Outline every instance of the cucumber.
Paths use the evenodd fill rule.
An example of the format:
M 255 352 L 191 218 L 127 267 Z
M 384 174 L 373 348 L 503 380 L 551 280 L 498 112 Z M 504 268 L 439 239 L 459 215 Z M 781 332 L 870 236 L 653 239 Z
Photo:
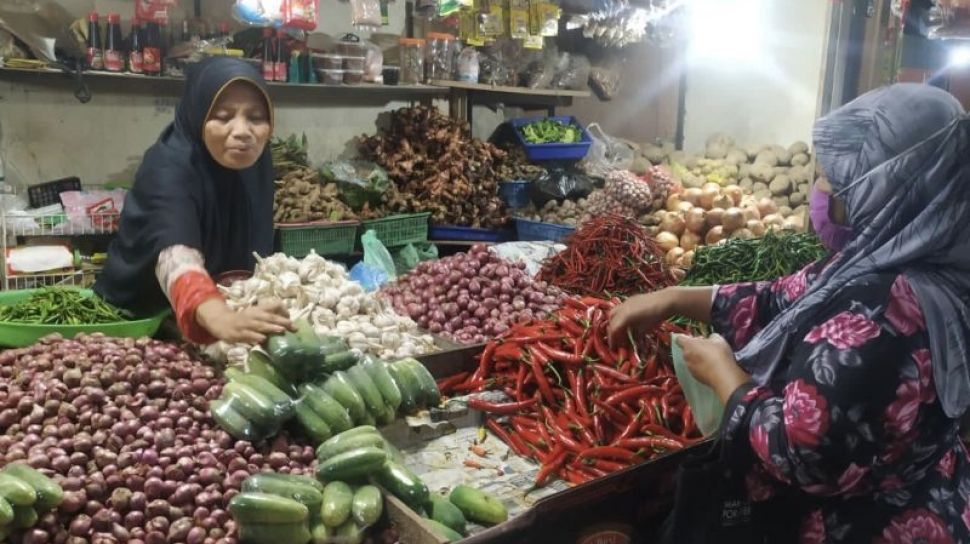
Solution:
M 397 362 L 396 364 L 403 364 L 408 366 L 417 378 L 422 397 L 429 406 L 438 406 L 441 401 L 440 392 L 434 378 L 425 366 L 414 358 L 408 358 Z
M 376 419 L 369 411 L 365 411 L 364 416 L 355 422 L 359 425 L 371 426 L 375 426 L 378 424 Z
M 38 471 L 23 463 L 13 463 L 6 466 L 2 471 L 21 480 L 30 486 L 35 490 L 37 498 L 36 502 L 33 506 L 41 512 L 46 512 L 55 508 L 64 500 L 64 493 L 61 487 L 55 482 Z
M 301 476 L 270 473 L 261 473 L 249 477 L 242 484 L 241 491 L 245 493 L 249 492 L 264 493 L 278 496 L 294 500 L 306 506 L 310 514 L 319 512 L 323 499 L 323 486 L 313 478 Z
M 14 518 L 11 524 L 11 527 L 19 529 L 28 529 L 36 525 L 39 519 L 39 516 L 36 510 L 30 506 L 15 506 L 12 507 L 14 512 Z
M 361 364 L 368 373 L 381 394 L 386 404 L 396 411 L 401 405 L 402 401 L 400 389 L 391 376 L 384 362 L 373 360 L 367 360 Z
M 347 451 L 369 446 L 384 449 L 385 442 L 382 436 L 375 431 L 354 432 L 358 429 L 373 429 L 373 427 L 367 426 L 363 426 L 333 437 L 329 439 L 318 447 L 316 451 L 317 459 L 322 462 Z
M 290 396 L 267 380 L 254 374 L 240 373 L 229 379 L 247 386 L 268 399 L 274 406 L 276 416 L 283 419 L 287 419 L 293 415 L 293 400 Z
M 375 418 L 378 424 L 382 426 L 388 425 L 394 422 L 396 418 L 396 413 L 394 409 L 390 405 L 384 404 L 382 412 L 376 415 Z
M 394 462 L 387 462 L 383 468 L 375 476 L 375 480 L 388 491 L 403 501 L 413 510 L 417 512 L 423 512 L 428 502 L 430 494 L 428 488 L 420 478 L 404 465 Z
M 505 522 L 509 517 L 505 506 L 501 501 L 486 493 L 466 485 L 458 485 L 451 492 L 449 500 L 462 511 L 466 519 L 486 525 L 494 525 Z
M 250 351 L 247 362 L 248 373 L 259 376 L 268 381 L 284 392 L 291 396 L 295 396 L 297 392 L 293 384 L 286 378 L 274 367 L 268 354 L 265 351 L 255 348 Z
M 12 522 L 14 517 L 14 513 L 12 505 L 4 498 L 0 497 L 0 527 L 8 525 Z
M 445 497 L 434 492 L 430 497 L 429 518 L 448 527 L 455 532 L 463 535 L 466 534 L 466 520 L 461 510 Z
M 368 476 L 380 471 L 387 459 L 386 451 L 376 447 L 363 447 L 339 454 L 319 464 L 316 472 L 318 479 L 328 482 L 337 480 L 346 481 Z
M 38 496 L 34 488 L 22 480 L 10 474 L 0 473 L 0 497 L 4 498 L 13 506 L 30 506 L 36 503 Z
M 330 544 L 332 538 L 336 532 L 328 528 L 322 521 L 315 524 L 311 527 L 311 542 L 314 544 Z
M 305 505 L 295 500 L 261 492 L 246 492 L 235 495 L 230 501 L 228 509 L 238 524 L 243 525 L 250 523 L 286 524 L 291 523 L 304 523 L 308 519 L 309 511 Z
M 464 538 L 463 535 L 449 527 L 433 519 L 424 519 L 425 523 L 432 529 L 434 533 L 440 537 L 445 539 L 449 542 L 456 542 L 460 541 Z
M 363 542 L 365 534 L 364 530 L 357 526 L 352 519 L 347 521 L 336 530 L 336 536 L 342 544 L 360 544 Z
M 304 373 L 307 355 L 301 340 L 293 333 L 288 331 L 283 334 L 270 337 L 267 343 L 267 352 L 274 367 L 286 378 L 291 382 L 298 382 Z
M 366 414 L 366 408 L 363 399 L 355 389 L 347 374 L 341 370 L 332 374 L 330 378 L 323 384 L 322 388 L 342 405 L 346 408 L 354 422 L 361 422 Z
M 307 436 L 311 439 L 313 443 L 320 443 L 325 441 L 332 436 L 332 432 L 324 420 L 314 412 L 307 403 L 302 402 L 298 402 L 296 406 L 296 415 L 299 422 Z
M 235 410 L 232 404 L 227 399 L 218 399 L 209 402 L 210 414 L 218 425 L 224 430 L 236 439 L 254 442 L 258 439 L 259 434 L 253 424 Z M 0 494 L 2 494 L 2 487 L 0 487 Z
M 386 367 L 400 391 L 402 400 L 399 410 L 405 414 L 409 414 L 413 413 L 420 408 L 421 401 L 420 390 L 417 379 L 409 369 L 395 365 L 387 365 Z
M 326 422 L 332 432 L 337 433 L 344 432 L 354 427 L 353 422 L 347 410 L 344 406 L 318 386 L 311 384 L 305 384 L 300 387 L 303 402 L 307 402 L 317 415 Z
M 376 418 L 379 415 L 384 411 L 384 402 L 380 392 L 365 369 L 359 365 L 355 365 L 347 371 L 347 375 L 355 387 L 356 390 L 361 396 L 369 413 Z
M 352 515 L 355 522 L 358 526 L 366 528 L 377 522 L 380 518 L 383 511 L 383 498 L 379 489 L 372 485 L 364 485 L 355 490 L 352 505 Z
M 257 523 L 238 524 L 239 540 L 240 544 L 305 544 L 310 541 L 311 537 L 308 527 L 306 523 L 270 524 Z
M 334 352 L 326 356 L 321 371 L 328 373 L 332 373 L 337 371 L 346 370 L 352 367 L 358 363 L 359 359 L 358 355 L 353 351 L 346 348 L 346 344 L 343 344 L 344 350 Z
M 276 415 L 273 403 L 267 398 L 253 388 L 238 382 L 230 381 L 223 387 L 223 396 L 237 412 L 251 422 L 260 429 L 269 430 L 277 428 L 281 421 Z
M 350 517 L 353 503 L 354 493 L 350 486 L 344 482 L 340 481 L 333 481 L 326 485 L 323 495 L 323 501 L 321 509 L 321 520 L 329 527 L 336 528 L 346 522 Z

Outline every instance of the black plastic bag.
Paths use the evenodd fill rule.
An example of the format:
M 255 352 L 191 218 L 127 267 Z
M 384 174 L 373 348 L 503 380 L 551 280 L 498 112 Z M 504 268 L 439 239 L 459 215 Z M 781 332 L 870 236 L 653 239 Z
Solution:
M 561 201 L 567 199 L 577 199 L 587 197 L 595 188 L 595 180 L 573 167 L 554 166 L 548 168 L 548 172 L 531 184 L 531 197 L 536 206 L 540 208 L 551 200 Z

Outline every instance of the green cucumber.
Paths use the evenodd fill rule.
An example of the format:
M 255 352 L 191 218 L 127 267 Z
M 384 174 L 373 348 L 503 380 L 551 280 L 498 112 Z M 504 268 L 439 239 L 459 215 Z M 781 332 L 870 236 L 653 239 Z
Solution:
M 248 374 L 239 372 L 231 375 L 230 379 L 237 382 L 248 386 L 265 397 L 273 404 L 277 416 L 284 419 L 291 417 L 293 410 L 293 398 L 267 380 L 254 374 Z M 227 369 L 227 376 L 229 376 Z
M 363 420 L 367 412 L 363 399 L 355 389 L 347 374 L 341 370 L 332 374 L 331 376 L 322 386 L 323 390 L 329 394 L 346 408 L 354 422 L 359 422 Z
M 462 511 L 466 519 L 490 526 L 505 522 L 508 518 L 508 513 L 506 508 L 500 500 L 484 492 L 466 485 L 458 485 L 451 492 L 449 500 Z
M 434 378 L 425 366 L 420 362 L 412 358 L 408 358 L 397 362 L 396 364 L 404 364 L 411 368 L 418 381 L 422 396 L 429 406 L 438 406 L 441 401 L 440 392 Z
M 4 498 L 13 506 L 30 506 L 36 503 L 38 496 L 36 490 L 27 483 L 20 479 L 10 474 L 0 473 L 0 497 Z
M 323 419 L 306 403 L 302 402 L 298 402 L 296 406 L 296 416 L 303 430 L 313 443 L 320 443 L 325 441 L 332 436 L 332 431 Z
M 466 520 L 461 510 L 456 506 L 450 502 L 448 498 L 434 492 L 430 497 L 429 518 L 448 527 L 452 530 L 463 535 L 466 534 Z
M 352 516 L 357 525 L 361 527 L 369 527 L 379 520 L 383 511 L 383 498 L 381 492 L 376 486 L 370 485 L 362 485 L 354 493 L 352 508 Z
M 333 433 L 341 433 L 353 428 L 354 424 L 347 409 L 339 402 L 317 385 L 311 384 L 305 384 L 300 387 L 300 392 L 302 397 L 302 401 L 308 403 L 317 415 L 327 423 Z
M 247 362 L 248 373 L 259 376 L 268 381 L 284 392 L 291 396 L 295 396 L 297 392 L 293 384 L 278 371 L 273 365 L 269 355 L 264 351 L 258 348 L 255 348 L 250 351 Z
M 431 528 L 436 535 L 447 540 L 449 542 L 456 542 L 460 541 L 464 538 L 463 535 L 449 527 L 433 519 L 424 519 L 425 523 Z
M 390 405 L 384 404 L 382 412 L 376 415 L 375 418 L 378 424 L 382 426 L 388 425 L 394 422 L 396 418 L 396 413 L 394 409 Z
M 305 544 L 310 541 L 311 537 L 307 524 L 302 523 L 269 524 L 263 523 L 246 523 L 237 525 L 239 534 L 239 544 Z
M 350 518 L 353 502 L 354 493 L 350 486 L 342 481 L 334 481 L 327 484 L 324 490 L 321 511 L 321 520 L 329 527 L 337 528 Z
M 347 372 L 349 378 L 364 401 L 368 411 L 371 415 L 376 417 L 382 413 L 384 409 L 384 402 L 379 390 L 365 369 L 359 365 L 350 368 Z
M 352 519 L 347 521 L 336 530 L 336 535 L 342 544 L 360 544 L 363 542 L 365 534 L 364 530 L 356 525 Z
M 228 509 L 238 524 L 243 525 L 250 523 L 286 524 L 291 523 L 303 523 L 308 519 L 309 511 L 305 505 L 298 501 L 272 494 L 260 492 L 245 492 L 235 495 L 230 501 Z
M 317 459 L 322 462 L 342 453 L 362 447 L 376 447 L 384 449 L 385 442 L 382 436 L 371 426 L 362 426 L 330 438 L 318 447 L 316 451 Z M 365 431 L 354 432 L 359 429 L 368 429 Z
M 298 382 L 304 373 L 307 356 L 306 351 L 301 341 L 294 333 L 288 331 L 283 334 L 270 337 L 267 343 L 267 352 L 274 367 L 291 382 Z
M 14 517 L 14 513 L 12 505 L 4 498 L 0 497 L 0 527 L 8 525 L 12 522 Z
M 4 473 L 11 475 L 21 480 L 30 486 L 35 490 L 37 498 L 36 502 L 33 506 L 41 512 L 46 512 L 55 508 L 63 501 L 64 497 L 63 489 L 54 481 L 31 467 L 23 463 L 13 463 L 6 466 L 3 470 Z
M 332 373 L 337 371 L 346 370 L 357 364 L 359 360 L 357 353 L 346 348 L 344 344 L 344 350 L 334 352 L 326 356 L 321 370 L 326 373 Z
M 231 404 L 236 411 L 259 428 L 269 430 L 278 427 L 281 421 L 276 415 L 274 404 L 254 389 L 239 382 L 230 381 L 223 387 L 223 395 Z
M 387 365 L 387 369 L 398 387 L 401 394 L 402 401 L 399 410 L 405 414 L 411 414 L 418 410 L 421 406 L 421 401 L 420 388 L 418 384 L 417 379 L 409 369 L 393 365 Z
M 14 518 L 11 524 L 11 527 L 21 529 L 28 529 L 36 525 L 40 517 L 34 507 L 28 506 L 15 506 L 12 507 L 14 512 Z
M 243 483 L 241 487 L 242 492 L 266 493 L 294 500 L 306 506 L 311 515 L 319 511 L 323 500 L 322 485 L 314 479 L 302 476 L 271 473 L 260 473 L 249 477 Z
M 428 502 L 430 494 L 428 488 L 422 480 L 404 465 L 389 460 L 375 476 L 375 480 L 388 491 L 403 501 L 416 512 L 423 512 Z
M 314 524 L 311 528 L 311 542 L 314 544 L 328 544 L 333 540 L 331 540 L 335 535 L 335 531 L 334 531 L 328 527 L 321 521 Z
M 259 433 L 251 422 L 236 411 L 231 403 L 226 399 L 218 399 L 209 402 L 210 414 L 218 425 L 224 430 L 236 439 L 253 442 L 258 439 Z M 2 495 L 2 487 L 0 487 L 0 495 Z
M 321 481 L 329 482 L 337 480 L 350 481 L 371 475 L 381 470 L 387 459 L 387 453 L 382 449 L 370 446 L 351 450 L 332 457 L 318 465 L 316 475 Z
M 369 359 L 361 364 L 368 373 L 378 389 L 386 404 L 396 411 L 401 405 L 402 401 L 401 392 L 397 384 L 395 383 L 388 370 L 386 364 L 380 361 Z
M 376 426 L 378 423 L 376 419 L 369 411 L 365 411 L 364 416 L 354 422 L 359 425 L 372 426 Z

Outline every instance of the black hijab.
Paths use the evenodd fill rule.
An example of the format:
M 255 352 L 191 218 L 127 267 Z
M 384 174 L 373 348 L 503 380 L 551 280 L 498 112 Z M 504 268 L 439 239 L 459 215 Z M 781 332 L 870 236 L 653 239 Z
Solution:
M 918 298 L 926 320 L 936 389 L 946 414 L 957 419 L 970 408 L 970 230 L 966 227 L 970 212 L 970 120 L 957 100 L 946 92 L 926 85 L 900 84 L 870 92 L 818 121 L 814 133 L 815 152 L 835 194 L 846 202 L 849 225 L 856 235 L 816 279 L 805 295 L 775 319 L 736 355 L 739 363 L 763 384 L 778 374 L 791 337 L 801 337 L 813 326 L 829 301 L 837 300 L 849 284 L 883 272 L 899 272 L 907 278 Z
M 169 305 L 154 274 L 159 253 L 169 246 L 182 245 L 201 250 L 210 276 L 236 269 L 252 270 L 254 264 L 253 251 L 265 256 L 273 250 L 273 174 L 269 146 L 252 167 L 240 171 L 224 168 L 212 158 L 203 141 L 203 129 L 211 107 L 222 91 L 233 81 L 246 81 L 257 87 L 265 97 L 272 123 L 272 107 L 259 71 L 237 59 L 218 57 L 205 60 L 190 69 L 175 121 L 165 129 L 156 143 L 146 152 L 124 204 L 119 231 L 109 247 L 107 264 L 94 287 L 95 291 L 111 303 L 141 315 L 162 310 Z

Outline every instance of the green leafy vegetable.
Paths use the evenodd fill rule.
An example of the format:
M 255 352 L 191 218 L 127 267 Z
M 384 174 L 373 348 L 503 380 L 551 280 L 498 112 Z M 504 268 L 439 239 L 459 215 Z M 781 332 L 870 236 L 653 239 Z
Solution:
M 574 124 L 551 119 L 545 119 L 522 126 L 519 130 L 526 142 L 532 144 L 567 143 L 576 143 L 582 141 L 582 129 Z

